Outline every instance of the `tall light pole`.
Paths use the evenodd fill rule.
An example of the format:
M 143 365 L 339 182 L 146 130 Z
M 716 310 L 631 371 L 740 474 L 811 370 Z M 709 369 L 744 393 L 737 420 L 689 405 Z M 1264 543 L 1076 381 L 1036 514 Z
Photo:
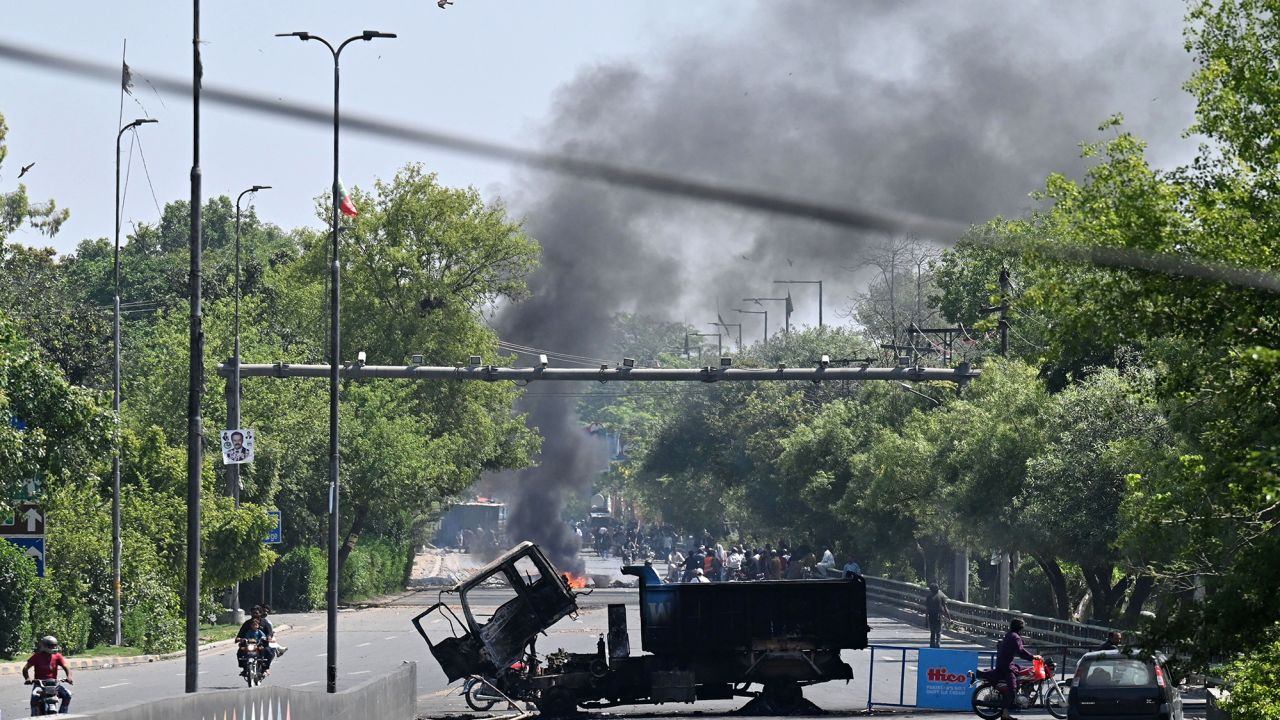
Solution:
M 686 346 L 689 337 L 711 337 L 713 336 L 717 338 L 718 358 L 723 356 L 722 337 L 722 333 L 708 333 L 686 332 Z M 702 344 L 699 340 L 699 348 L 700 362 L 701 364 L 702 352 Z
M 763 344 L 767 347 L 768 341 L 768 314 L 767 310 L 756 311 L 750 310 L 735 309 L 734 311 L 740 314 L 755 314 L 762 315 L 764 321 Z
M 709 323 L 715 327 L 723 327 L 727 334 L 729 327 L 737 327 L 737 346 L 739 353 L 742 349 L 742 323 L 726 323 L 718 321 Z
M 113 368 L 113 410 L 116 426 L 113 445 L 112 500 L 112 568 L 114 645 L 123 646 L 121 603 L 122 599 L 121 580 L 122 541 L 121 534 L 121 478 L 120 451 L 121 347 L 120 257 L 121 200 L 120 173 L 120 153 L 121 139 L 124 132 L 144 124 L 159 122 L 153 119 L 144 118 L 135 120 L 118 130 L 116 142 L 115 182 L 116 187 L 113 267 L 114 283 L 113 346 L 114 353 Z
M 773 280 L 774 284 L 782 284 L 786 285 L 793 284 L 816 284 L 818 288 L 818 296 L 819 328 L 823 328 L 823 281 L 819 280 Z
M 327 692 L 336 693 L 337 659 L 337 634 L 339 511 L 339 427 L 340 301 L 340 267 L 339 224 L 341 197 L 339 175 L 339 103 L 340 55 L 347 45 L 357 40 L 370 41 L 376 38 L 396 38 L 394 33 L 366 30 L 360 34 L 348 38 L 335 48 L 330 42 L 319 36 L 303 31 L 277 34 L 277 37 L 298 37 L 301 41 L 316 40 L 323 44 L 331 53 L 333 60 L 333 110 L 332 253 L 330 303 L 330 358 L 329 524 L 327 611 Z
M 245 195 L 272 188 L 271 186 L 255 185 L 239 193 L 236 202 L 235 247 L 234 335 L 231 385 L 228 399 L 228 424 L 230 429 L 240 429 L 240 364 L 241 360 L 240 317 L 241 281 L 240 275 L 241 261 L 241 202 Z M 227 492 L 238 509 L 240 501 L 240 464 L 227 465 Z M 230 607 L 235 622 L 242 622 L 239 600 L 239 582 L 232 584 L 230 595 Z
M 199 680 L 199 638 L 201 579 L 201 504 L 203 457 L 203 422 L 201 406 L 204 382 L 204 341 L 202 307 L 202 174 L 200 163 L 200 105 L 203 70 L 200 52 L 200 0 L 193 0 L 193 33 L 192 38 L 193 160 L 190 172 L 189 286 L 190 300 L 188 388 L 187 484 L 185 610 L 185 692 L 197 693 Z
M 791 312 L 791 303 L 789 297 L 754 297 L 752 298 L 743 298 L 743 302 L 753 302 L 758 305 L 762 305 L 762 301 L 776 301 L 784 303 L 785 322 L 784 327 L 784 334 L 789 335 L 789 320 Z

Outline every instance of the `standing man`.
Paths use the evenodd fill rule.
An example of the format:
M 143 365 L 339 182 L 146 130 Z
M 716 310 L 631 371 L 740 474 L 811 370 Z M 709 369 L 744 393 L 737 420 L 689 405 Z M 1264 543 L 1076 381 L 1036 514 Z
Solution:
M 1113 630 L 1107 633 L 1106 640 L 1095 649 L 1096 651 L 1119 650 L 1122 644 L 1122 634 L 1118 631 Z
M 940 591 L 939 586 L 935 583 L 930 583 L 928 587 L 929 593 L 925 599 L 926 616 L 930 633 L 930 648 L 940 648 L 940 643 L 943 619 L 950 622 L 951 618 L 947 604 L 948 599 L 946 595 Z

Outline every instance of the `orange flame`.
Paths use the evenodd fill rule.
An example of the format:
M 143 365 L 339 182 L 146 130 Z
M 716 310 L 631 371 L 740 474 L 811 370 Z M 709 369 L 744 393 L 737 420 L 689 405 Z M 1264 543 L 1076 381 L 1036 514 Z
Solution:
M 584 576 L 576 576 L 571 572 L 565 571 L 562 576 L 570 589 L 583 589 L 587 587 L 587 578 Z

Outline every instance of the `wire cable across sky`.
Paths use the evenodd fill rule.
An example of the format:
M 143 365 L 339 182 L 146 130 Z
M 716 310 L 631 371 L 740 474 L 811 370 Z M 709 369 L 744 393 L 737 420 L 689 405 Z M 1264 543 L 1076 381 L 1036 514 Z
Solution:
M 624 166 L 591 159 L 525 149 L 480 139 L 420 128 L 408 124 L 351 113 L 342 117 L 345 130 L 509 163 L 658 194 L 740 208 L 751 211 L 823 223 L 852 230 L 916 235 L 947 243 L 956 242 L 969 228 L 968 224 L 954 220 L 879 208 L 829 205 L 767 192 Z M 1130 248 L 1066 246 L 1042 241 L 1033 249 L 1056 259 L 1118 269 L 1130 269 L 1222 283 L 1280 294 L 1280 274 L 1171 254 L 1153 253 Z M 332 122 L 332 108 L 288 102 L 205 83 L 201 95 L 206 101 L 259 114 L 296 120 L 328 128 Z M 35 48 L 0 40 L 0 59 L 50 72 L 119 84 L 121 70 L 118 65 L 51 53 Z M 184 97 L 191 95 L 191 81 L 147 72 L 151 86 Z

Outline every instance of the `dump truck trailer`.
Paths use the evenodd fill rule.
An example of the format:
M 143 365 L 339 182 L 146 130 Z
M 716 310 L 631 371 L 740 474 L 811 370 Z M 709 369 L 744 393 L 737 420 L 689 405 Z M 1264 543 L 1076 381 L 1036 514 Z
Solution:
M 534 544 L 525 541 L 466 580 L 441 592 L 440 600 L 412 620 L 449 679 L 477 678 L 513 701 L 533 702 L 544 716 L 564 716 L 578 709 L 750 697 L 746 710 L 767 714 L 817 710 L 803 698 L 803 685 L 852 678 L 852 669 L 839 658 L 841 650 L 866 648 L 868 631 L 864 580 L 857 576 L 841 579 L 667 584 L 647 565 L 625 567 L 622 572 L 638 577 L 641 654 L 633 655 L 625 604 L 608 605 L 608 628 L 595 653 L 569 653 L 562 650 L 542 656 L 535 649 L 538 635 L 577 610 L 576 599 L 580 594 Z M 468 594 L 485 586 L 502 586 L 512 593 L 488 618 L 477 617 Z M 439 613 L 453 632 L 433 642 L 423 622 Z

